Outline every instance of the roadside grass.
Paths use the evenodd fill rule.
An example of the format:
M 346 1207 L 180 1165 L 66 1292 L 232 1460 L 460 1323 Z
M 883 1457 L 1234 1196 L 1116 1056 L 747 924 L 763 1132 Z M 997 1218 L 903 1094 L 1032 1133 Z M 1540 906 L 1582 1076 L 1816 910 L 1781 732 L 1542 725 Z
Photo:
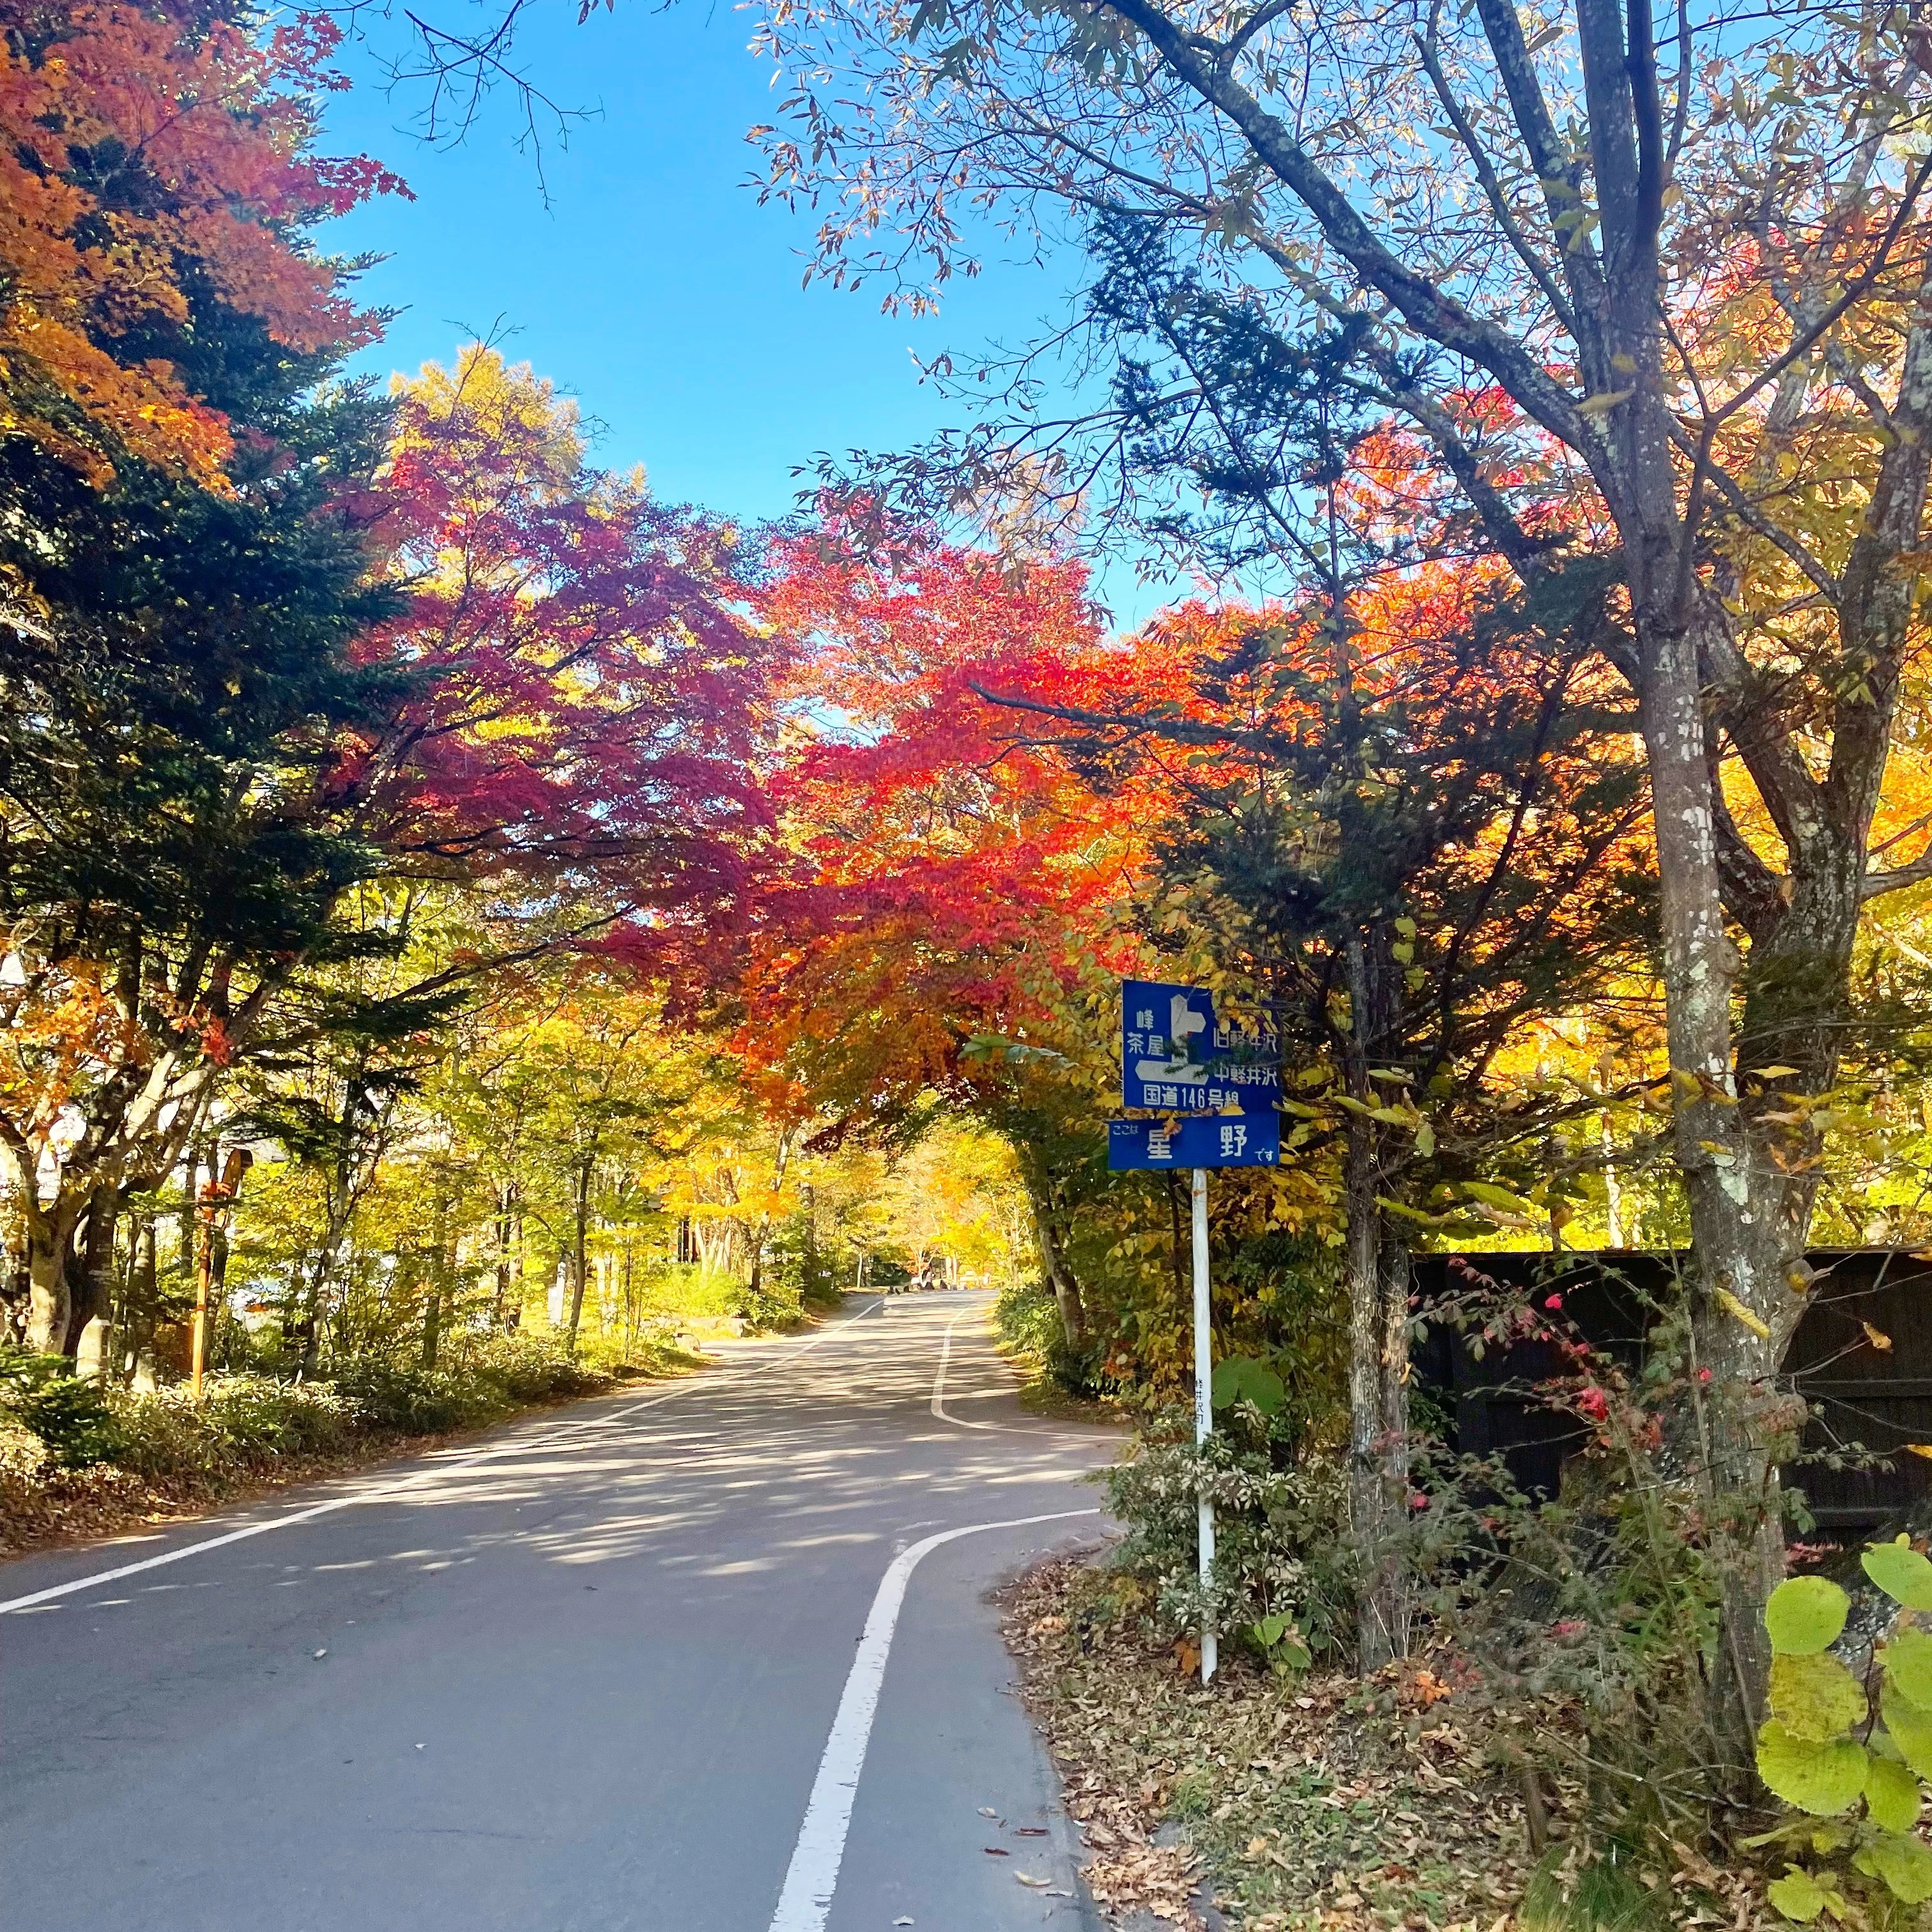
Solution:
M 1127 1580 L 1077 1557 L 1048 1562 L 1012 1586 L 1005 1602 L 1006 1639 L 1021 1666 L 1023 1693 L 1063 1772 L 1069 1805 L 1094 1854 L 1087 1879 L 1099 1904 L 1118 1918 L 1139 1910 L 1169 1924 L 1199 1927 L 1208 1892 L 1226 1924 L 1249 1932 L 1371 1932 L 1371 1928 L 1435 1928 L 1435 1932 L 1503 1932 L 1514 1922 L 1537 1866 L 1528 1846 L 1525 1792 L 1509 1763 L 1508 1720 L 1414 1664 L 1393 1667 L 1365 1684 L 1334 1673 L 1277 1678 L 1236 1649 L 1210 1689 L 1198 1685 L 1190 1646 L 1155 1646 L 1120 1593 Z M 1563 1832 L 1580 1794 L 1546 1793 L 1552 1833 Z
M 1094 1390 L 1071 1386 L 1074 1366 L 1065 1360 L 1059 1312 L 1051 1294 L 1036 1283 L 1028 1283 L 1005 1290 L 995 1302 L 991 1319 L 996 1350 L 1012 1365 L 1020 1379 L 1019 1400 L 1028 1412 L 1048 1419 L 1078 1423 L 1112 1424 L 1126 1419 L 1121 1405 Z
M 1118 1424 L 1126 1419 L 1126 1412 L 1118 1403 L 1104 1397 L 1077 1394 L 1064 1389 L 1044 1371 L 1029 1365 L 1003 1346 L 998 1351 L 1012 1363 L 1022 1377 L 1018 1395 L 1022 1406 L 1032 1414 L 1051 1420 L 1077 1423 Z
M 546 1336 L 466 1337 L 440 1367 L 362 1361 L 332 1382 L 290 1382 L 255 1373 L 210 1376 L 198 1404 L 182 1384 L 140 1394 L 86 1387 L 94 1409 L 83 1451 L 76 1451 L 57 1424 L 0 1396 L 0 1554 L 9 1556 L 162 1522 L 458 1439 L 518 1414 L 608 1391 L 630 1382 L 687 1374 L 703 1365 L 704 1358 L 667 1342 L 640 1341 L 627 1349 L 590 1346 L 574 1360 Z

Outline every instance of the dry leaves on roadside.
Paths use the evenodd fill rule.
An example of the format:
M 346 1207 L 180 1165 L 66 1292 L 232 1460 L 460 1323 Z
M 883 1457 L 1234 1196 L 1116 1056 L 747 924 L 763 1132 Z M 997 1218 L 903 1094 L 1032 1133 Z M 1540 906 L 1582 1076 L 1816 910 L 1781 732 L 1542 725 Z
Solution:
M 1181 1846 L 1160 1846 L 1140 1843 L 1112 1854 L 1101 1852 L 1084 1867 L 1084 1876 L 1096 1903 L 1111 1914 L 1120 1914 L 1137 1906 L 1178 1927 L 1193 1928 L 1200 1923 L 1190 1902 L 1198 1881 L 1198 1864 L 1191 1850 Z
M 1021 1666 L 1022 1690 L 1062 1772 L 1066 1806 L 1094 1856 L 1084 1870 L 1096 1902 L 1117 1924 L 1142 1912 L 1174 1927 L 1197 1927 L 1204 1867 L 1227 1924 L 1251 1932 L 1367 1932 L 1406 1927 L 1454 1932 L 1508 1932 L 1531 1868 L 1521 1780 L 1507 1768 L 1508 1742 L 1462 1691 L 1446 1658 L 1394 1667 L 1366 1686 L 1334 1672 L 1288 1683 L 1234 1655 L 1208 1690 L 1109 1603 L 1108 1578 L 1080 1558 L 1060 1558 L 1030 1571 L 1005 1593 L 1006 1639 Z M 1574 1795 L 1552 1793 L 1550 1808 L 1559 1821 Z

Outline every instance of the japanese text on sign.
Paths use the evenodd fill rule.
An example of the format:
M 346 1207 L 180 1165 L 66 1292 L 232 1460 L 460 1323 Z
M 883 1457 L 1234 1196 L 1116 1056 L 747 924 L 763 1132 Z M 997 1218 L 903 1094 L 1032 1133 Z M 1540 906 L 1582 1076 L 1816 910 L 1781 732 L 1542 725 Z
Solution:
M 1280 1158 L 1280 1117 L 1271 1112 L 1239 1117 L 1196 1117 L 1164 1120 L 1114 1120 L 1108 1123 L 1108 1166 L 1111 1171 L 1276 1165 Z
M 1205 989 L 1157 982 L 1126 982 L 1123 984 L 1122 1096 L 1125 1106 L 1198 1112 L 1270 1107 L 1280 1094 L 1279 1042 L 1271 1028 L 1244 1028 L 1216 1014 L 1213 998 Z

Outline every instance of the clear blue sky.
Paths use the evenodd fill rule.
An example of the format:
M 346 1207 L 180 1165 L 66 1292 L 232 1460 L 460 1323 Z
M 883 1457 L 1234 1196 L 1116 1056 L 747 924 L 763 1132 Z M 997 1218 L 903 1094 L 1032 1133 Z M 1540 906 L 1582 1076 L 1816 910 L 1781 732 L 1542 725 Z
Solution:
M 753 519 L 784 514 L 800 484 L 790 472 L 822 450 L 904 447 L 960 418 L 960 410 L 920 380 L 911 357 L 1027 338 L 1062 306 L 1063 280 L 1050 268 L 993 262 L 978 280 L 955 284 L 938 320 L 882 315 L 877 292 L 800 286 L 812 220 L 758 203 L 747 182 L 759 158 L 745 130 L 775 116 L 769 69 L 748 52 L 748 15 L 694 0 L 661 11 L 626 0 L 577 26 L 572 0 L 544 0 L 530 13 L 519 54 L 531 77 L 560 103 L 592 110 L 560 143 L 547 129 L 542 162 L 517 146 L 521 119 L 508 94 L 499 95 L 460 146 L 426 147 L 412 129 L 426 98 L 418 91 L 381 92 L 368 50 L 346 50 L 358 87 L 332 105 L 330 146 L 374 153 L 406 177 L 418 199 L 385 198 L 328 230 L 332 248 L 387 255 L 360 285 L 364 300 L 402 311 L 366 366 L 411 368 L 495 327 L 513 330 L 505 350 L 559 382 L 604 429 L 596 454 L 612 467 L 643 462 L 658 496 Z M 1136 620 L 1160 601 L 1116 569 L 1104 585 L 1118 620 Z M 439 17 L 466 25 L 494 10 L 445 0 Z M 400 47 L 400 26 L 377 26 L 377 49 Z

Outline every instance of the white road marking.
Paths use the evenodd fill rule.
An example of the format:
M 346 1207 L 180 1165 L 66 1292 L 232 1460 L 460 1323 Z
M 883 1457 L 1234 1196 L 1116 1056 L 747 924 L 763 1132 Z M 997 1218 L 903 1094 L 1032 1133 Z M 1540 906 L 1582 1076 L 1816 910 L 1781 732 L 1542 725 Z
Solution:
M 990 1531 L 1098 1515 L 1095 1508 L 1055 1513 L 958 1527 L 929 1536 L 906 1549 L 889 1566 L 875 1594 L 820 1763 L 769 1932 L 823 1932 L 838 1880 L 854 1802 L 898 1618 L 912 1571 L 930 1550 L 958 1538 Z
M 532 1439 L 520 1437 L 460 1454 L 403 1477 L 174 1550 L 0 1602 L 0 1616 L 18 1612 L 44 1603 L 329 1514 L 357 1504 L 390 1498 L 423 1486 L 452 1470 L 506 1455 L 539 1450 L 582 1435 L 611 1428 L 626 1418 L 670 1400 L 692 1387 L 720 1388 L 748 1373 L 766 1371 L 786 1364 L 851 1324 L 842 1323 L 824 1329 L 797 1348 L 770 1361 L 742 1363 L 716 1378 L 695 1374 L 660 1394 L 626 1406 L 611 1415 L 571 1424 Z M 862 1319 L 874 1309 L 866 1309 L 853 1319 Z
M 949 1370 L 953 1331 L 959 1321 L 975 1310 L 970 1306 L 956 1312 L 944 1332 L 941 1354 L 930 1402 L 931 1412 L 935 1418 L 959 1427 L 1042 1437 L 1057 1436 L 1065 1440 L 1084 1439 L 1049 1426 L 1014 1425 L 962 1418 L 951 1413 L 945 1406 L 944 1394 Z
M 957 1312 L 948 1323 L 944 1333 L 940 1358 L 935 1377 L 930 1405 L 931 1412 L 935 1418 L 959 1427 L 1000 1430 L 1002 1425 L 960 1418 L 951 1414 L 945 1406 L 944 1394 L 949 1370 L 953 1331 L 958 1321 L 973 1310 L 970 1307 Z M 1035 1432 L 1030 1430 L 1023 1432 L 1011 1431 L 1007 1432 Z

